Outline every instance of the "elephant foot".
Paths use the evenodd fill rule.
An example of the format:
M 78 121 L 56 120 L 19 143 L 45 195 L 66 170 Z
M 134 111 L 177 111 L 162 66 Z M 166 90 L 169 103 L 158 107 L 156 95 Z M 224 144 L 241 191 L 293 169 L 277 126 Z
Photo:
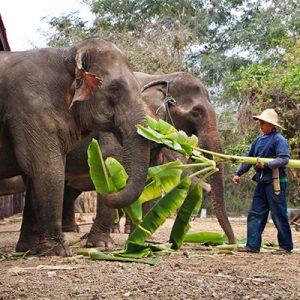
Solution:
M 65 222 L 67 223 L 63 223 L 62 226 L 62 231 L 65 232 L 80 232 L 80 229 L 78 225 L 74 222 Z
M 111 233 L 120 233 L 120 224 L 118 223 L 114 223 L 111 229 Z
M 39 256 L 72 256 L 72 252 L 70 250 L 68 246 L 65 242 L 63 235 L 53 236 L 55 235 L 44 235 L 46 236 L 41 236 L 39 240 L 39 243 L 36 249 Z
M 39 238 L 35 236 L 24 238 L 25 237 L 20 238 L 16 246 L 16 252 L 28 252 L 29 254 L 33 254 L 39 256 L 73 256 L 69 248 L 66 244 L 64 240 L 63 236 L 52 236 L 46 235 L 48 236 L 43 236 Z
M 26 235 L 26 236 L 21 234 L 16 246 L 16 252 L 22 252 L 30 254 L 34 254 L 38 253 L 36 251 L 39 241 L 38 236 L 34 235 Z
M 86 247 L 96 247 L 101 249 L 102 250 L 112 250 L 114 247 L 114 242 L 110 235 L 110 233 L 90 233 L 88 236 L 86 244 Z

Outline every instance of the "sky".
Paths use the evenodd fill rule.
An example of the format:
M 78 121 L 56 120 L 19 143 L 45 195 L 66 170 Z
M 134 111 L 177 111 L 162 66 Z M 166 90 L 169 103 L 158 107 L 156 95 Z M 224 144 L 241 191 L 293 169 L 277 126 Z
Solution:
M 85 20 L 87 20 L 89 16 L 88 8 L 79 2 L 81 0 L 5 0 L 7 1 L 2 0 L 0 3 L 0 13 L 5 27 L 8 40 L 12 51 L 19 51 L 31 49 L 35 47 L 46 47 L 46 40 L 42 33 L 44 31 L 48 31 L 50 28 L 45 20 L 40 19 L 46 16 L 58 17 L 62 15 L 65 15 L 71 12 L 79 11 L 81 17 Z

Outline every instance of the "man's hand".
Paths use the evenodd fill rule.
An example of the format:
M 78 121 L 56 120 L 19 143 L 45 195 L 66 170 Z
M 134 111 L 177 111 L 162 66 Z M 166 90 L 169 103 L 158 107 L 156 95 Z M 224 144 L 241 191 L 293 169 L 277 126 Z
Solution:
M 237 185 L 238 184 L 240 183 L 240 176 L 236 175 L 234 175 L 232 179 L 232 182 Z
M 256 163 L 256 167 L 260 169 L 264 169 L 265 167 L 265 163 L 262 161 L 258 160 L 257 165 Z

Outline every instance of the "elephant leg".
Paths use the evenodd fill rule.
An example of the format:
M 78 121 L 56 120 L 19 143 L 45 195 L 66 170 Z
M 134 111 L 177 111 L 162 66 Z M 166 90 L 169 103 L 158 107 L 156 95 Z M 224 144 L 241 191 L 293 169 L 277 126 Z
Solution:
M 115 214 L 115 210 L 110 208 L 105 205 L 102 199 L 102 195 L 97 195 L 97 213 L 92 227 L 89 233 L 86 244 L 87 247 L 99 247 L 104 250 L 108 250 L 113 248 L 114 242 L 110 235 L 111 230 L 114 222 Z
M 27 188 L 27 191 L 25 197 L 25 203 L 23 213 L 22 223 L 20 232 L 20 236 L 18 242 L 16 246 L 16 251 L 21 252 L 25 252 L 29 251 L 31 253 L 36 253 L 36 249 L 38 245 L 39 242 L 37 230 L 36 226 L 37 222 L 31 202 L 31 193 L 30 184 Z
M 29 188 L 28 186 L 29 195 L 25 201 L 29 200 L 27 205 L 20 236 L 16 249 L 18 251 L 35 251 L 38 255 L 45 256 L 53 256 L 57 255 L 62 256 L 70 256 L 71 254 L 64 240 L 64 236 L 61 230 L 62 210 L 62 204 L 64 184 L 64 175 L 63 160 L 56 156 L 52 160 L 50 159 L 53 169 L 48 165 L 47 173 L 45 170 L 45 164 L 38 165 L 34 176 L 29 177 Z M 33 221 L 29 218 L 34 215 Z
M 81 193 L 82 192 L 71 187 L 65 185 L 64 193 L 63 206 L 63 207 L 62 228 L 63 232 L 79 232 L 79 226 L 76 224 L 75 219 L 75 203 L 76 199 Z

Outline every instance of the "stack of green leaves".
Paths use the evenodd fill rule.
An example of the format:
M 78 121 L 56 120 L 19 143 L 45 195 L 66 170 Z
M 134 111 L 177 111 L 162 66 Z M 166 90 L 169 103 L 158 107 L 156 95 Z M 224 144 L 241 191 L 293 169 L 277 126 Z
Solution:
M 157 143 L 161 143 L 182 154 L 188 157 L 192 157 L 198 161 L 192 164 L 184 164 L 178 160 L 161 165 L 149 168 L 148 173 L 147 184 L 143 192 L 137 201 L 128 207 L 123 209 L 130 217 L 136 228 L 129 237 L 126 243 L 124 251 L 117 254 L 131 257 L 134 252 L 137 258 L 146 254 L 153 254 L 153 247 L 144 243 L 166 220 L 170 216 L 179 209 L 171 232 L 170 241 L 172 249 L 179 249 L 182 245 L 184 236 L 188 230 L 191 216 L 196 207 L 200 208 L 202 201 L 202 189 L 201 184 L 202 180 L 214 172 L 218 171 L 215 162 L 202 156 L 198 150 L 194 151 L 198 141 L 196 136 L 188 137 L 185 132 L 176 130 L 173 126 L 162 120 L 157 121 L 149 117 L 147 119 L 148 124 L 147 128 L 137 125 L 139 134 Z M 113 193 L 124 188 L 128 177 L 124 168 L 114 158 L 109 158 L 104 162 L 98 142 L 94 139 L 90 145 L 88 151 L 88 161 L 90 168 L 90 173 L 97 192 L 101 194 Z M 144 202 L 159 198 L 156 203 L 143 219 L 142 217 L 142 205 Z M 182 172 L 189 168 L 198 168 L 196 172 L 181 179 Z M 197 184 L 191 188 L 191 176 L 201 176 Z M 144 249 L 151 247 L 150 251 Z

